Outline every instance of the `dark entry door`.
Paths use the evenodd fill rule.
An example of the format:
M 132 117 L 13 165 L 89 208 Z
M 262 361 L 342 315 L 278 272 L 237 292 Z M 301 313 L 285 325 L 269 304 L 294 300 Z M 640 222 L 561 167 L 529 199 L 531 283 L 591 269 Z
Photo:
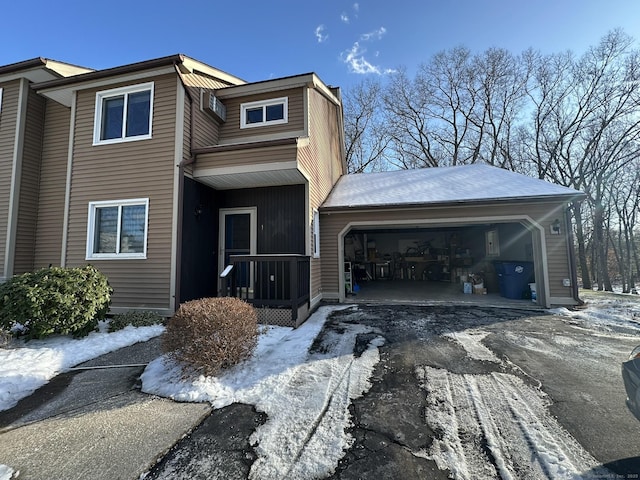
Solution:
M 250 255 L 255 254 L 256 247 L 255 216 L 255 208 L 244 209 L 224 209 L 220 211 L 220 246 L 221 246 L 219 271 L 223 271 L 225 267 L 231 264 L 230 255 Z M 253 273 L 247 264 L 243 264 L 238 271 L 236 271 L 237 286 L 246 287 L 251 287 Z

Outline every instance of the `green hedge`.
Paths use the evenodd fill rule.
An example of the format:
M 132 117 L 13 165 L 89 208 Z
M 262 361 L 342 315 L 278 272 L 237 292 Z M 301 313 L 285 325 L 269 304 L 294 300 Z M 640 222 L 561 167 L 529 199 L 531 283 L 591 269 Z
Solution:
M 46 337 L 53 334 L 69 334 L 75 337 L 82 337 L 97 329 L 99 320 L 104 320 L 110 304 L 112 290 L 105 275 L 89 264 L 87 267 L 73 268 L 50 267 L 17 276 L 0 285 L 0 328 L 11 329 L 15 331 L 15 327 L 22 326 L 18 331 L 18 335 L 23 335 L 28 339 Z
M 113 315 L 109 323 L 109 332 L 114 332 L 122 329 L 129 325 L 136 327 L 149 326 L 164 323 L 164 318 L 160 315 L 152 311 L 132 311 L 134 310 L 125 313 Z

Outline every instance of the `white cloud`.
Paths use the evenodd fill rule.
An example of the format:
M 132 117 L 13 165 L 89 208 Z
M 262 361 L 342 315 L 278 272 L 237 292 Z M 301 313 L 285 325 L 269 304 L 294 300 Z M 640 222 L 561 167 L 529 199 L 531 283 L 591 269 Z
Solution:
M 346 24 L 350 23 L 349 22 L 349 16 L 345 13 L 343 12 L 340 17 L 341 21 Z
M 381 27 L 378 29 L 361 35 L 360 39 L 364 41 L 368 41 L 374 39 L 380 40 L 386 33 L 386 29 L 385 27 Z
M 381 71 L 379 67 L 372 64 L 364 58 L 366 50 L 361 48 L 359 42 L 355 42 L 352 47 L 352 48 L 346 51 L 341 54 L 342 61 L 348 65 L 350 71 L 359 74 L 371 74 L 371 73 L 380 75 Z
M 317 26 L 315 30 L 315 35 L 318 42 L 319 43 L 321 43 L 325 42 L 328 38 L 328 34 L 324 34 L 325 26 L 321 24 L 321 25 Z
M 353 6 L 353 10 L 357 13 L 359 10 L 359 3 L 354 3 Z

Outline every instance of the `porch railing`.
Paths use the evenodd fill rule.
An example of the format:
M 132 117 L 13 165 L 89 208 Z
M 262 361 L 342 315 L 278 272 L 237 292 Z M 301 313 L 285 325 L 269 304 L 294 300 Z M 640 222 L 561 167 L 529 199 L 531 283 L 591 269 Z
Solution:
M 298 314 L 298 308 L 310 301 L 310 263 L 309 256 L 284 254 L 274 254 L 272 255 L 230 255 L 230 269 L 225 269 L 226 275 L 220 275 L 223 279 L 223 295 L 233 296 L 243 299 L 257 308 L 284 308 L 291 309 L 291 319 L 295 324 Z

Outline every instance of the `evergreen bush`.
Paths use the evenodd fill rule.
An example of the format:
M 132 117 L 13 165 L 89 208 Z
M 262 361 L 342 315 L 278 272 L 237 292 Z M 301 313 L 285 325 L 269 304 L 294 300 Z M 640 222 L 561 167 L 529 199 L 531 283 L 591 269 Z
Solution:
M 140 311 L 132 310 L 122 314 L 116 314 L 110 319 L 109 326 L 109 332 L 114 332 L 122 329 L 129 325 L 136 327 L 149 326 L 164 323 L 164 318 L 156 312 L 150 311 Z
M 231 297 L 221 297 L 219 298 L 204 298 L 183 303 L 168 322 L 162 341 L 162 349 L 168 356 L 189 369 L 208 376 L 216 375 L 221 370 L 232 366 L 251 356 L 257 344 L 259 331 L 256 311 L 251 305 L 237 298 Z
M 106 276 L 90 265 L 83 267 L 73 268 L 51 267 L 13 277 L 6 282 L 0 285 L 0 328 L 13 331 L 29 339 L 46 337 L 53 334 L 69 334 L 75 337 L 82 337 L 97 329 L 98 321 L 104 320 L 110 304 L 112 290 L 108 283 Z

